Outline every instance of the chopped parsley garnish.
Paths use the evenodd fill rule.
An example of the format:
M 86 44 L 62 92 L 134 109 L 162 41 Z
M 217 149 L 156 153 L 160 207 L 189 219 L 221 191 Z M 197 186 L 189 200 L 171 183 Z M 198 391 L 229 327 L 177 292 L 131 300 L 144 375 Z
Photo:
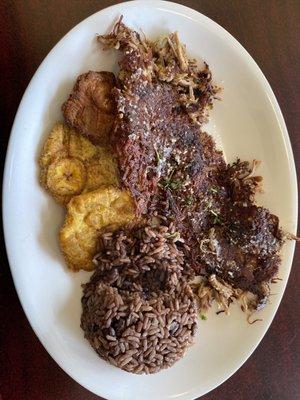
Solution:
M 168 179 L 161 181 L 159 184 L 159 186 L 164 187 L 162 188 L 174 190 L 179 189 L 182 185 L 183 183 L 179 180 L 169 180 Z
M 190 206 L 191 205 L 193 204 L 195 200 L 194 196 L 190 195 L 188 196 L 187 196 L 185 200 L 185 204 Z
M 210 209 L 212 205 L 212 203 L 210 200 L 207 204 L 208 205 L 204 208 L 203 212 L 204 210 L 204 212 Z
M 167 234 L 166 233 L 165 238 L 169 239 L 172 238 L 176 238 L 180 236 L 180 233 L 178 232 L 173 232 L 175 233 Z
M 221 218 L 217 216 L 217 217 L 214 218 L 213 223 L 217 225 L 217 224 L 221 225 L 222 223 L 222 222 Z
M 200 315 L 201 320 L 207 320 L 207 317 L 203 314 Z
M 210 212 L 214 217 L 213 223 L 216 224 L 221 224 L 222 222 L 221 218 L 219 213 L 211 209 L 209 210 Z
M 237 158 L 236 161 L 235 161 L 229 166 L 231 167 L 235 167 L 239 166 L 239 165 L 241 162 L 239 158 Z
M 174 176 L 175 169 L 173 169 L 170 173 L 168 177 L 160 182 L 159 185 L 165 188 L 166 189 L 175 190 L 180 188 L 183 184 L 183 182 L 177 179 L 173 179 L 173 174 Z
M 210 213 L 214 215 L 215 217 L 219 217 L 219 214 L 215 211 L 211 209 L 210 208 Z
M 173 190 L 179 189 L 182 185 L 183 184 L 182 181 L 178 180 L 173 180 L 175 181 L 170 181 L 168 184 L 169 188 Z
M 155 147 L 156 159 L 158 165 L 159 165 L 161 161 L 161 157 L 157 149 Z

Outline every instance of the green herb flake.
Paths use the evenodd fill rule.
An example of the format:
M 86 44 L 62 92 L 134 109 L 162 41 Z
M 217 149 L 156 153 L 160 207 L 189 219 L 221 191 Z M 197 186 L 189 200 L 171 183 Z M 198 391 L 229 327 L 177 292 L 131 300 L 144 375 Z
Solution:
M 210 212 L 214 217 L 213 223 L 216 224 L 221 224 L 222 222 L 221 217 L 219 213 L 211 209 L 209 210 Z
M 214 187 L 212 187 L 211 186 L 210 191 L 214 193 L 218 193 L 219 192 L 218 188 Z
M 201 320 L 202 320 L 206 321 L 207 319 L 207 317 L 203 314 L 200 315 Z
M 189 206 L 193 204 L 195 200 L 194 197 L 195 196 L 190 195 L 188 196 L 187 196 L 185 200 L 185 204 Z
M 157 164 L 159 165 L 161 161 L 161 157 L 157 149 L 155 149 L 156 157 Z
M 165 189 L 169 189 L 174 190 L 179 189 L 182 185 L 183 184 L 182 181 L 178 180 L 174 180 L 166 179 L 160 183 L 160 186 L 164 187 Z
M 219 214 L 215 211 L 211 209 L 210 210 L 209 209 L 210 213 L 214 215 L 215 217 L 219 217 Z
M 205 213 L 208 209 L 210 212 L 209 208 L 210 209 L 212 205 L 212 203 L 210 200 L 207 204 L 207 205 L 204 210 Z
M 178 189 L 182 187 L 183 183 L 182 181 L 177 179 L 173 179 L 173 176 L 176 171 L 174 167 L 170 172 L 166 179 L 162 180 L 158 185 L 166 189 L 174 190 Z
M 173 180 L 175 181 L 171 181 L 169 186 L 171 186 L 169 187 L 173 190 L 179 189 L 182 185 L 182 182 L 178 180 Z
M 178 232 L 173 232 L 175 233 L 167 234 L 166 233 L 165 238 L 169 239 L 174 238 L 176 238 L 180 236 L 180 233 Z

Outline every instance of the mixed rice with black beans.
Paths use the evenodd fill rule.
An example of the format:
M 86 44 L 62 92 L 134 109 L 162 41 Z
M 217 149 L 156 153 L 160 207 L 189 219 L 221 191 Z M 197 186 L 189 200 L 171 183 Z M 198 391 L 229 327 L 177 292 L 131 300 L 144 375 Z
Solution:
M 144 373 L 154 373 L 171 366 L 184 355 L 185 351 L 193 342 L 197 327 L 197 307 L 191 287 L 186 282 L 182 275 L 183 261 L 183 256 L 177 245 L 184 245 L 183 240 L 169 228 L 161 226 L 157 228 L 146 227 L 127 232 L 119 231 L 102 235 L 101 240 L 102 250 L 95 258 L 97 268 L 91 279 L 84 287 L 82 302 L 83 309 L 81 325 L 90 344 L 100 356 L 114 365 L 127 371 L 139 374 Z

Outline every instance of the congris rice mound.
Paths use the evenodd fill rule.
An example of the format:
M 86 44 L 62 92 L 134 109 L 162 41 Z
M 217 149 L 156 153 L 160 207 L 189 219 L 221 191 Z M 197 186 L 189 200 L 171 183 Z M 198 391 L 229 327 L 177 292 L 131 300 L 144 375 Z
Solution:
M 193 293 L 187 284 L 177 285 L 174 292 L 155 294 L 151 299 L 146 299 L 138 292 L 122 291 L 97 281 L 96 276 L 85 286 L 82 301 L 83 311 L 81 321 L 81 326 L 92 347 L 100 356 L 114 365 L 127 371 L 138 374 L 147 373 L 154 373 L 171 366 L 183 356 L 188 348 L 192 344 L 196 331 L 198 317 Z
M 154 228 L 148 226 L 126 231 L 122 230 L 102 235 L 100 241 L 101 249 L 95 260 L 97 268 L 89 282 L 84 287 L 84 294 L 82 300 L 83 311 L 81 321 L 85 336 L 99 355 L 116 366 L 133 373 L 154 373 L 171 366 L 183 356 L 187 349 L 193 342 L 197 327 L 197 306 L 191 288 L 182 275 L 184 264 L 182 249 L 184 242 L 176 233 L 172 227 L 162 226 Z

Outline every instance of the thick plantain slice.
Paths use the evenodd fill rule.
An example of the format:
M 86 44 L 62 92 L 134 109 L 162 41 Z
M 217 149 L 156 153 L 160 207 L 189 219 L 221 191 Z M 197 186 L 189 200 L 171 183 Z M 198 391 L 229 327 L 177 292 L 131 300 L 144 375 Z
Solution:
M 119 186 L 119 173 L 116 160 L 115 160 L 111 150 L 108 148 L 102 147 L 104 148 L 98 147 L 99 151 L 98 156 L 91 159 L 87 161 L 87 180 L 86 185 L 83 191 L 84 193 L 90 191 L 94 190 L 98 188 L 103 185 L 108 185 Z M 98 161 L 101 160 L 101 162 Z
M 68 155 L 68 151 L 70 138 L 70 129 L 65 125 L 60 123 L 56 123 L 53 128 L 45 142 L 43 148 L 41 155 L 39 159 L 39 164 L 41 168 L 46 168 L 57 156 L 61 157 L 65 157 Z
M 93 259 L 98 249 L 98 239 L 99 235 L 104 229 L 113 230 L 123 226 L 133 220 L 134 216 L 134 206 L 130 194 L 126 191 L 111 186 L 107 186 L 88 193 L 82 194 L 71 199 L 67 207 L 67 213 L 64 224 L 60 232 L 60 245 L 67 264 L 70 269 L 77 271 L 81 269 L 86 270 L 90 270 L 94 269 Z
M 112 185 L 119 186 L 119 175 L 116 161 L 111 148 L 107 147 L 95 146 L 87 139 L 64 124 L 57 123 L 46 140 L 42 153 L 39 160 L 40 170 L 40 183 L 55 199 L 60 204 L 66 205 L 74 195 L 76 195 L 98 189 L 101 185 Z
M 63 159 L 58 159 L 51 163 L 48 169 L 47 176 L 47 185 L 49 189 L 53 194 L 61 196 L 73 196 L 81 193 L 86 184 L 87 174 L 86 169 L 83 163 L 79 160 L 75 158 L 61 158 Z
M 89 140 L 80 134 L 76 133 L 73 130 L 71 136 L 70 134 L 69 149 L 69 155 L 83 161 L 85 161 L 90 159 L 97 155 L 99 148 L 91 143 Z

